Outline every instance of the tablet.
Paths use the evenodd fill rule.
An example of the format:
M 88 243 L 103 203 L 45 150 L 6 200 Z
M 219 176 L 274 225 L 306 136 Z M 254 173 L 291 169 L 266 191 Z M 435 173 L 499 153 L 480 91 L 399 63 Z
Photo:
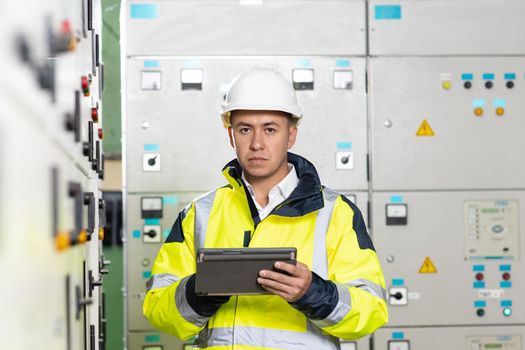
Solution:
M 197 295 L 247 295 L 272 294 L 260 286 L 257 282 L 257 278 L 261 270 L 265 269 L 285 273 L 274 268 L 274 262 L 281 261 L 296 265 L 296 258 L 297 252 L 296 248 L 202 248 L 197 250 L 197 268 L 195 284 L 195 291 Z

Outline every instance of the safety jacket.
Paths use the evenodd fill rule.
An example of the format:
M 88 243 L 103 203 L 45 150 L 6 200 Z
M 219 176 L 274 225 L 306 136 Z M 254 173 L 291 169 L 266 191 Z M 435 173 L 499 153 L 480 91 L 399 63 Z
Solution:
M 261 222 L 258 217 L 258 212 L 241 177 L 242 170 L 236 159 L 228 163 L 222 171 L 229 184 L 206 194 L 195 200 L 179 214 L 168 237 L 162 246 L 155 261 L 143 306 L 143 312 L 153 326 L 182 339 L 188 339 L 198 334 L 196 345 L 203 349 L 252 349 L 339 349 L 339 339 L 356 339 L 371 333 L 386 323 L 388 318 L 385 296 L 385 283 L 379 262 L 359 209 L 348 199 L 321 185 L 315 167 L 304 158 L 288 153 L 288 161 L 294 165 L 299 179 L 297 188 Z M 312 287 L 301 300 L 291 304 L 277 295 L 235 296 L 221 300 L 212 298 L 208 306 L 195 301 L 194 284 L 196 265 L 196 249 L 201 248 L 238 248 L 243 246 L 256 247 L 297 247 L 297 260 L 307 265 L 313 273 Z

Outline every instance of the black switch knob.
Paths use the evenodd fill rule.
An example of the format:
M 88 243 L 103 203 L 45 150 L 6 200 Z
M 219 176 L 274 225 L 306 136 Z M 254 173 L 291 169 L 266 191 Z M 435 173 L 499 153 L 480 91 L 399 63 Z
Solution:
M 158 233 L 154 230 L 149 230 L 151 231 L 144 232 L 144 236 L 145 235 L 151 238 L 155 238 L 157 234 Z
M 341 158 L 341 162 L 344 164 L 348 164 L 349 160 L 349 157 L 347 156 L 345 156 Z
M 398 292 L 394 294 L 389 295 L 392 297 L 396 299 L 397 300 L 401 300 L 403 298 L 403 294 L 400 292 Z
M 154 157 L 149 159 L 148 161 L 148 165 L 150 166 L 154 166 L 156 164 L 156 160 L 157 156 Z
M 506 86 L 508 89 L 512 89 L 514 86 L 514 82 L 512 81 L 507 81 Z
M 491 81 L 487 81 L 485 82 L 485 86 L 487 89 L 491 89 L 493 86 L 493 82 Z
M 472 82 L 470 81 L 465 81 L 464 84 L 464 88 L 466 89 L 470 89 L 472 86 Z
M 480 308 L 481 309 L 477 309 L 476 312 L 477 316 L 482 317 L 485 315 L 485 310 Z

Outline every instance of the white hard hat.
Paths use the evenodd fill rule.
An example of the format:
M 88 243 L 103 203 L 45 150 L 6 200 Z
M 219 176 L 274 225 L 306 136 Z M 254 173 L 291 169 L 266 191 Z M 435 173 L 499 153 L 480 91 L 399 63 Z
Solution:
M 239 75 L 233 80 L 222 106 L 221 116 L 225 125 L 231 126 L 230 116 L 232 111 L 239 110 L 264 110 L 281 111 L 289 114 L 298 121 L 302 118 L 302 113 L 298 104 L 295 92 L 292 86 L 282 75 L 275 71 L 268 69 L 254 69 Z

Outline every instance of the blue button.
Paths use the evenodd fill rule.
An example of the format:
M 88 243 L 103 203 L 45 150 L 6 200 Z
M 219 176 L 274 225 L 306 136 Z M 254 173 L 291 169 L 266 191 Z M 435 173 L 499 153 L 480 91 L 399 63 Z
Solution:
M 500 304 L 502 308 L 503 307 L 511 307 L 512 305 L 512 300 L 501 300 Z
M 339 59 L 337 60 L 336 61 L 336 66 L 339 67 L 350 67 L 351 63 L 350 64 L 350 60 L 346 59 Z
M 399 195 L 393 195 L 392 197 L 391 195 L 390 202 L 393 203 L 403 203 L 403 197 Z
M 352 143 L 350 142 L 337 142 L 336 146 L 337 146 L 338 149 L 348 149 L 348 150 L 352 149 Z
M 150 335 L 146 335 L 144 339 L 146 343 L 147 342 L 154 342 L 156 343 L 161 341 L 161 336 L 157 334 L 154 334 Z
M 144 144 L 144 151 L 151 152 L 159 151 L 160 149 L 160 145 L 158 144 Z
M 138 3 L 140 4 L 131 4 L 131 9 L 130 14 L 131 18 L 136 19 L 155 19 L 159 17 L 159 4 L 145 4 L 147 3 L 142 4 Z
M 150 278 L 151 276 L 151 271 L 143 271 L 143 278 Z
M 133 238 L 140 238 L 141 236 L 141 231 L 139 230 L 136 230 L 132 231 L 132 234 Z
M 500 271 L 511 271 L 511 265 L 500 265 L 499 268 Z
M 474 302 L 474 307 L 479 308 L 487 307 L 486 306 L 486 301 L 482 300 L 478 300 Z
M 476 99 L 472 101 L 472 105 L 474 108 L 479 107 L 484 107 L 485 105 L 485 101 L 482 99 Z
M 493 106 L 497 108 L 498 107 L 503 107 L 503 109 L 506 105 L 506 103 L 505 99 L 497 99 L 493 100 Z
M 392 332 L 392 339 L 404 339 L 404 332 Z
M 145 220 L 145 224 L 148 225 L 160 225 L 160 219 L 156 218 L 148 218 L 146 219 Z
M 296 66 L 301 67 L 310 67 L 311 65 L 311 60 L 307 58 L 302 58 L 304 59 L 299 59 L 295 61 Z
M 177 196 L 163 196 L 163 204 L 168 205 L 174 205 L 179 203 L 179 197 Z
M 144 67 L 147 68 L 156 68 L 160 66 L 160 62 L 157 60 L 145 60 L 144 63 Z
M 501 281 L 500 284 L 500 288 L 511 288 L 512 286 L 512 282 L 510 281 Z
M 483 265 L 473 265 L 472 270 L 475 272 L 481 272 L 485 271 L 485 266 Z
M 473 284 L 473 288 L 479 289 L 480 288 L 485 288 L 485 282 L 483 282 L 477 281 L 479 282 L 474 282 Z
M 375 19 L 378 20 L 400 20 L 402 16 L 401 7 L 400 5 L 375 5 L 374 10 Z

